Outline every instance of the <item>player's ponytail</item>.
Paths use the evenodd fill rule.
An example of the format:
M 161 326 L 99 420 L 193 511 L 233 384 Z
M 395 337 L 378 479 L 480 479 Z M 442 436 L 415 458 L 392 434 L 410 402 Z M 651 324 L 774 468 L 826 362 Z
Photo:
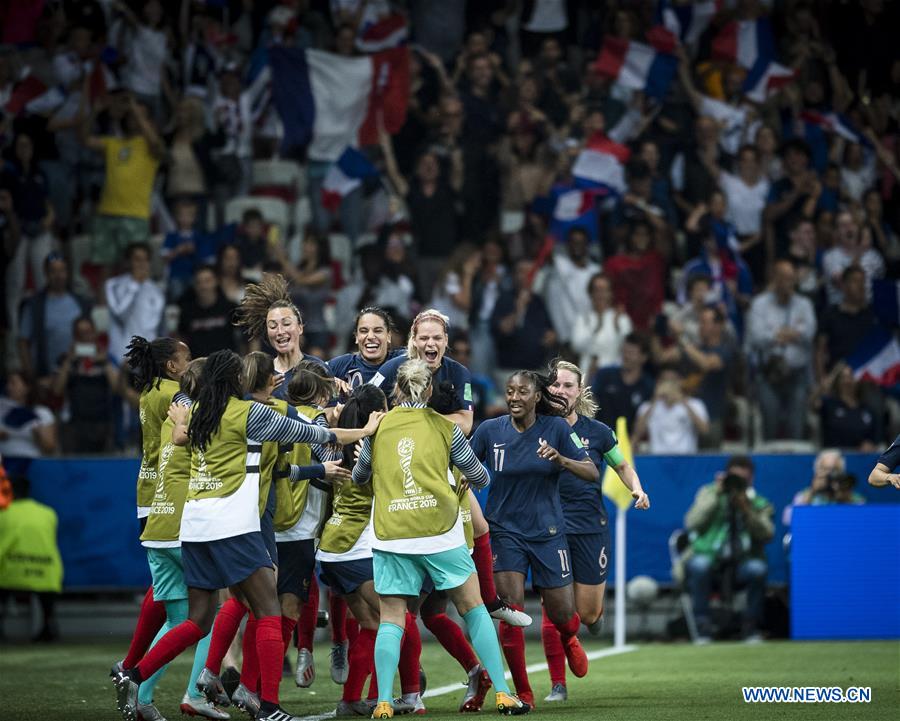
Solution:
M 141 336 L 133 336 L 128 346 L 125 356 L 131 379 L 132 386 L 140 392 L 149 391 L 154 385 L 158 387 L 161 379 L 167 377 L 166 364 L 175 354 L 178 348 L 178 341 L 170 337 L 159 338 L 151 342 Z
M 200 388 L 196 401 L 196 409 L 192 414 L 188 430 L 191 447 L 200 450 L 205 450 L 211 438 L 218 430 L 229 399 L 233 397 L 239 399 L 242 395 L 241 381 L 242 367 L 240 356 L 230 350 L 218 350 L 208 357 L 200 377 Z
M 321 364 L 308 360 L 303 360 L 297 366 L 288 385 L 287 392 L 287 399 L 293 405 L 316 406 L 331 399 L 334 389 L 333 378 Z
M 424 361 L 416 359 L 411 359 L 404 362 L 398 369 L 394 397 L 395 403 L 409 402 L 418 404 L 427 402 L 427 393 L 432 383 L 432 374 L 430 369 Z
M 580 368 L 576 365 L 559 357 L 551 361 L 549 368 L 549 374 L 555 375 L 557 371 L 562 370 L 569 371 L 577 377 L 579 386 L 579 395 L 575 401 L 573 409 L 576 414 L 588 417 L 593 418 L 598 410 L 598 406 L 593 397 L 591 389 L 585 385 L 583 374 Z
M 369 384 L 363 384 L 353 391 L 343 408 L 336 424 L 337 428 L 354 429 L 364 427 L 368 421 L 370 414 L 375 411 L 384 411 L 387 407 L 387 400 L 383 391 L 376 386 Z M 355 465 L 354 450 L 353 445 L 345 445 L 343 449 L 343 465 L 350 470 Z
M 187 369 L 180 379 L 180 391 L 190 398 L 193 402 L 196 400 L 200 389 L 200 381 L 203 369 L 206 363 L 206 357 L 192 359 Z
M 556 381 L 556 374 L 554 369 L 548 376 L 531 370 L 518 370 L 508 378 L 521 378 L 527 380 L 540 395 L 535 407 L 535 413 L 540 415 L 557 416 L 565 416 L 568 411 L 568 405 L 565 399 L 553 393 L 549 388 Z
M 268 385 L 275 372 L 273 357 L 261 351 L 252 351 L 243 358 L 243 394 L 246 395 L 264 390 Z
M 259 283 L 251 283 L 246 286 L 244 297 L 236 312 L 236 318 L 235 325 L 243 328 L 251 338 L 267 338 L 266 327 L 267 314 L 271 310 L 277 308 L 288 308 L 295 314 L 298 324 L 303 325 L 302 315 L 291 299 L 286 279 L 281 274 L 265 274 Z

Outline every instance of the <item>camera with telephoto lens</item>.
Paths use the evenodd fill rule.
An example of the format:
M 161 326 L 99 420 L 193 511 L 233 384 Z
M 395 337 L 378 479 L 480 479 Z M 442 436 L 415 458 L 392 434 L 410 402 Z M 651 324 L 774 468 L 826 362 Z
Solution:
M 745 492 L 748 484 L 746 479 L 739 475 L 734 473 L 727 473 L 723 480 L 722 487 L 724 492 L 729 493 Z
M 832 498 L 836 498 L 845 494 L 856 486 L 856 478 L 854 474 L 841 471 L 835 471 L 828 474 L 827 481 L 828 484 L 826 494 Z

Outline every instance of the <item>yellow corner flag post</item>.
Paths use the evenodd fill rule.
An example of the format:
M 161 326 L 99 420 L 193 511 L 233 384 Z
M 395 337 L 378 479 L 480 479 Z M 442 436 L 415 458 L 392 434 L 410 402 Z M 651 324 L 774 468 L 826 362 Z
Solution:
M 626 584 L 626 514 L 633 502 L 631 493 L 618 476 L 614 468 L 607 464 L 602 482 L 602 493 L 617 506 L 615 529 L 615 596 L 614 647 L 624 647 L 626 643 L 626 608 L 625 604 Z M 618 417 L 616 424 L 616 434 L 619 448 L 625 460 L 633 467 L 634 463 L 628 432 L 626 418 Z

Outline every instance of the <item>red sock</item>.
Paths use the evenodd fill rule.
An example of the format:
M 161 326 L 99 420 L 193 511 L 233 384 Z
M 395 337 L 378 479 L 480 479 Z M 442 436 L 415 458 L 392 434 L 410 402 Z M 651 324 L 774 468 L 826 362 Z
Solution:
M 242 644 L 242 652 L 243 658 L 241 670 L 240 683 L 252 692 L 256 692 L 259 673 L 259 668 L 257 648 L 257 621 L 251 612 L 245 627 Z
M 560 635 L 562 643 L 566 643 L 570 639 L 576 635 L 579 629 L 581 622 L 579 615 L 576 612 L 568 621 L 563 624 L 554 624 Z
M 358 622 L 353 618 L 348 616 L 345 623 L 345 627 L 348 643 L 352 645 L 360 632 L 360 628 Z
M 329 602 L 330 616 L 332 640 L 333 644 L 341 644 L 348 640 L 347 632 L 345 626 L 347 619 L 347 603 L 342 597 L 329 591 Z
M 313 641 L 316 628 L 319 603 L 319 590 L 314 578 L 310 585 L 308 599 L 301 607 L 299 620 L 297 626 L 298 631 L 297 648 L 305 648 L 313 652 Z
M 478 659 L 460 627 L 444 613 L 422 617 L 425 626 L 437 639 L 450 655 L 454 657 L 466 672 L 478 664 Z
M 280 616 L 281 634 L 285 652 L 290 648 L 291 639 L 298 624 L 298 621 L 292 618 L 285 616 Z
M 543 611 L 541 632 L 545 655 L 547 660 L 549 673 L 552 685 L 561 684 L 566 685 L 566 659 L 559 631 L 549 619 L 545 609 Z
M 142 602 L 134 633 L 127 653 L 123 663 L 124 668 L 129 669 L 134 667 L 146 653 L 152 641 L 165 622 L 166 618 L 165 603 L 154 601 L 152 586 L 146 593 Z
M 490 534 L 486 533 L 474 539 L 474 545 L 472 556 L 477 572 L 482 600 L 486 604 L 491 604 L 497 600 L 498 596 L 494 583 L 493 568 L 493 560 L 490 542 Z
M 517 693 L 532 692 L 526 670 L 525 647 L 524 633 L 522 627 L 513 627 L 501 621 L 499 628 L 499 636 L 501 644 L 514 684 Z M 524 610 L 518 606 L 518 610 Z
M 401 645 L 399 663 L 399 671 L 401 690 L 402 694 L 418 693 L 420 689 L 420 660 L 422 645 L 416 617 L 411 613 L 407 612 L 406 617 L 405 630 Z
M 165 634 L 136 666 L 138 672 L 142 680 L 147 679 L 166 664 L 171 661 L 186 649 L 200 641 L 205 634 L 196 623 L 188 619 Z
M 367 700 L 377 699 L 378 695 L 377 678 L 377 673 L 376 669 L 374 665 L 374 658 L 373 660 L 372 673 L 370 679 L 368 692 L 367 696 Z M 373 655 L 374 653 L 374 646 L 373 648 Z
M 351 643 L 349 650 L 349 666 L 347 680 L 344 685 L 342 699 L 347 702 L 360 701 L 366 679 L 372 671 L 374 664 L 374 647 L 377 631 L 370 629 L 361 629 L 355 641 Z
M 217 613 L 214 624 L 205 668 L 217 675 L 221 672 L 221 663 L 235 637 L 241 621 L 249 609 L 237 599 L 232 597 L 226 600 Z
M 265 616 L 257 620 L 256 629 L 258 662 L 260 671 L 260 700 L 275 704 L 279 704 L 279 686 L 281 680 L 285 645 L 282 639 L 282 616 Z

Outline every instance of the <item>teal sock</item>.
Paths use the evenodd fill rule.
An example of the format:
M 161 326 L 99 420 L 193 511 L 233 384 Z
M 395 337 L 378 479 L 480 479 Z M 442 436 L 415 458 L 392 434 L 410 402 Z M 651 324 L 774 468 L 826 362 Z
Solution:
M 167 620 L 151 644 L 151 648 L 170 630 L 186 620 L 188 612 L 188 599 L 173 601 L 165 601 Z M 155 688 L 165 673 L 168 665 L 164 665 L 148 679 L 141 683 L 138 693 L 138 703 L 143 704 L 149 704 L 153 702 Z
M 188 683 L 187 691 L 187 695 L 195 699 L 202 698 L 203 694 L 197 689 L 196 684 L 198 678 L 205 665 L 209 649 L 212 631 L 199 641 L 196 647 L 192 668 Z
M 393 702 L 393 685 L 399 662 L 401 641 L 405 630 L 397 624 L 382 622 L 379 626 L 376 638 L 374 653 L 374 660 L 378 683 L 378 702 Z
M 497 692 L 510 693 L 510 689 L 505 678 L 500 646 L 493 622 L 483 604 L 472 609 L 463 616 L 467 627 L 473 648 L 482 665 L 486 669 Z

